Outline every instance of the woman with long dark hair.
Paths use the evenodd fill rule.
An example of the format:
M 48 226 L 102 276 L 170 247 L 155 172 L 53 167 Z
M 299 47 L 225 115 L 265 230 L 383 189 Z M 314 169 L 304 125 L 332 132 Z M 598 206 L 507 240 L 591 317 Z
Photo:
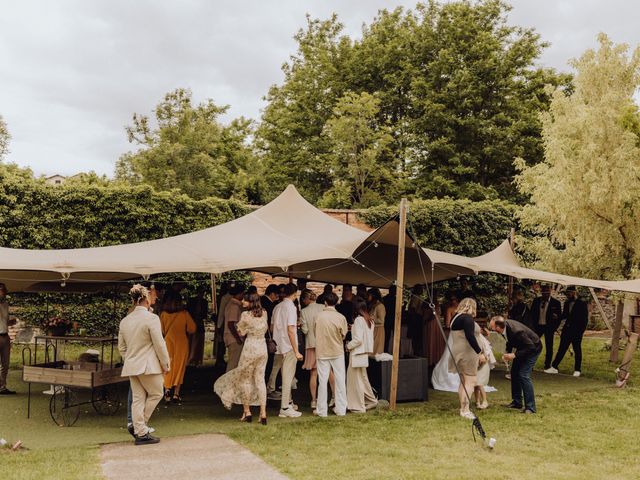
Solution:
M 369 313 L 367 304 L 362 298 L 356 298 L 355 303 L 356 318 L 351 328 L 352 340 L 346 345 L 350 353 L 347 374 L 347 407 L 350 411 L 363 413 L 367 410 L 376 407 L 378 402 L 374 394 L 367 376 L 368 358 L 373 352 L 374 342 L 374 323 Z
M 246 337 L 239 361 L 238 366 L 219 378 L 214 385 L 214 390 L 220 397 L 224 405 L 229 410 L 233 404 L 243 404 L 243 415 L 239 421 L 252 422 L 251 406 L 260 406 L 260 420 L 263 425 L 267 424 L 266 408 L 267 396 L 265 378 L 265 372 L 268 355 L 265 339 L 265 334 L 267 330 L 267 313 L 262 307 L 258 293 L 252 293 L 244 297 L 243 305 L 245 309 L 236 327 L 239 334 Z
M 185 308 L 181 295 L 170 288 L 164 296 L 162 310 L 160 316 L 162 331 L 171 360 L 171 370 L 164 375 L 165 402 L 181 403 L 182 399 L 180 395 L 189 356 L 189 335 L 195 333 L 197 327 L 191 316 Z M 173 390 L 173 395 L 171 398 L 171 390 Z
M 368 312 L 374 324 L 374 339 L 373 354 L 383 353 L 385 344 L 385 333 L 384 326 L 386 311 L 382 298 L 380 290 L 377 288 L 372 288 L 367 291 Z

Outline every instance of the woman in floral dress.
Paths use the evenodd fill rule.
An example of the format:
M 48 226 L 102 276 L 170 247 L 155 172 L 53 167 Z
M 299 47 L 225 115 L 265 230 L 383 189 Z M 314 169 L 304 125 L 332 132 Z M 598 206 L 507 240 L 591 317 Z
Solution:
M 259 295 L 253 293 L 246 296 L 243 302 L 244 311 L 236 327 L 241 336 L 245 336 L 242 352 L 237 368 L 231 370 L 219 378 L 214 385 L 214 390 L 220 397 L 225 407 L 230 409 L 233 404 L 242 404 L 244 411 L 241 421 L 248 422 L 252 420 L 250 406 L 260 406 L 260 422 L 266 426 L 266 394 L 265 371 L 268 355 L 266 346 L 265 335 L 267 328 L 267 312 L 262 308 Z

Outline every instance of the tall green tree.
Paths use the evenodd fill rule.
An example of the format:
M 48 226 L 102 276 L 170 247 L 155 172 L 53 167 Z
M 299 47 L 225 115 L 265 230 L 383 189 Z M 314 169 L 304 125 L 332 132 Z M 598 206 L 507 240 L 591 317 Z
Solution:
M 319 203 L 322 206 L 344 208 L 352 206 L 363 208 L 380 203 L 383 197 L 380 193 L 391 183 L 396 169 L 395 158 L 390 153 L 388 148 L 392 139 L 386 128 L 379 125 L 377 119 L 379 108 L 379 100 L 366 92 L 359 94 L 348 92 L 338 101 L 332 117 L 326 122 L 324 133 L 330 142 L 329 163 L 335 181 L 333 187 L 325 192 Z
M 294 183 L 306 197 L 315 202 L 333 186 L 333 179 L 329 173 L 330 168 L 325 159 L 330 147 L 330 141 L 323 133 L 326 122 L 333 114 L 335 106 L 346 90 L 346 60 L 351 50 L 351 40 L 341 34 L 343 27 L 335 15 L 324 22 L 307 17 L 307 26 L 294 35 L 299 49 L 282 68 L 285 79 L 282 85 L 275 85 L 270 88 L 266 98 L 268 103 L 256 133 L 256 143 L 261 151 L 266 179 L 269 185 L 271 198 L 285 188 L 288 183 Z
M 6 123 L 0 114 L 0 161 L 2 161 L 4 157 L 8 154 L 9 150 L 9 144 L 11 137 Z
M 530 204 L 524 207 L 521 216 L 522 225 L 539 235 L 526 246 L 538 257 L 542 266 L 571 274 L 596 278 L 625 279 L 636 277 L 640 263 L 640 177 L 640 118 L 634 96 L 640 86 L 640 46 L 629 55 L 627 45 L 614 45 L 606 35 L 600 34 L 598 50 L 589 50 L 571 64 L 576 69 L 575 90 L 571 95 L 558 89 L 553 94 L 550 111 L 542 115 L 545 158 L 543 162 L 529 167 L 520 159 L 516 164 L 520 172 L 517 181 L 521 192 L 530 197 Z
M 125 127 L 129 141 L 141 147 L 138 151 L 123 154 L 116 164 L 116 179 L 133 184 L 147 184 L 159 191 L 177 190 L 199 200 L 211 196 L 226 198 L 236 197 L 251 201 L 260 201 L 259 190 L 254 183 L 255 159 L 249 144 L 249 138 L 252 132 L 251 122 L 242 118 L 234 119 L 227 126 L 221 123 L 220 116 L 228 110 L 228 106 L 218 106 L 210 99 L 194 106 L 191 90 L 178 89 L 166 94 L 154 111 L 154 123 L 147 115 L 133 114 L 132 125 Z
M 296 35 L 299 50 L 284 67 L 285 78 L 283 84 L 271 87 L 257 137 L 261 145 L 269 184 L 278 192 L 288 180 L 299 182 L 311 199 L 320 199 L 334 184 L 331 167 L 325 160 L 330 157 L 332 145 L 322 134 L 340 99 L 348 92 L 372 94 L 379 98 L 378 125 L 389 127 L 392 137 L 390 152 L 396 159 L 399 173 L 391 183 L 391 191 L 424 197 L 516 198 L 513 159 L 519 155 L 532 165 L 542 159 L 539 112 L 547 108 L 549 99 L 544 85 L 568 85 L 569 77 L 535 65 L 546 45 L 533 30 L 509 25 L 506 18 L 511 7 L 501 0 L 485 0 L 474 2 L 464 0 L 455 2 L 418 4 L 415 10 L 382 10 L 370 25 L 363 26 L 362 39 L 354 40 L 342 35 L 342 26 L 335 16 L 325 21 L 309 20 L 307 27 Z M 388 185 L 378 193 L 384 201 Z

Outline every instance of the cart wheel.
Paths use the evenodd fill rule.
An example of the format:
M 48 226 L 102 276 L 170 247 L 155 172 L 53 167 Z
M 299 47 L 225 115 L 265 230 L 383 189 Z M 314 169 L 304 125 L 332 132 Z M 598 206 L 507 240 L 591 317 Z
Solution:
M 69 427 L 74 425 L 79 417 L 80 409 L 75 392 L 70 387 L 54 386 L 54 393 L 50 401 L 50 414 L 53 421 L 59 426 Z
M 110 384 L 95 388 L 92 391 L 92 404 L 95 410 L 98 414 L 107 416 L 114 415 L 119 409 L 121 404 L 118 389 L 116 384 Z

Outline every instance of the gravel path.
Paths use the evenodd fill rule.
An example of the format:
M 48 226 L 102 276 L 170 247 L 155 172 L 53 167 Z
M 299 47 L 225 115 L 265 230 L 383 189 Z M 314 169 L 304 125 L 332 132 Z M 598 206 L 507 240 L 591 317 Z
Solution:
M 164 438 L 157 445 L 135 446 L 131 443 L 103 445 L 101 449 L 101 462 L 104 475 L 108 480 L 139 480 L 143 478 L 158 480 L 182 478 L 191 480 L 206 479 L 245 480 L 287 480 L 287 478 L 248 450 L 222 434 L 207 434 L 182 437 Z

